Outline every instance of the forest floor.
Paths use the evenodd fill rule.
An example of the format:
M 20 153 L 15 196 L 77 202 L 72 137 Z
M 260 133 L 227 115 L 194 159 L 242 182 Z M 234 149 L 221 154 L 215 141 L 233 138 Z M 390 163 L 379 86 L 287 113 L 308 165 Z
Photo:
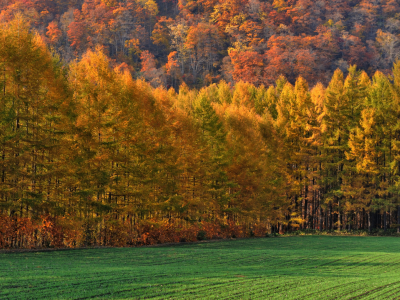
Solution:
M 64 251 L 12 253 L 0 253 L 0 299 L 200 299 L 398 299 L 400 295 L 400 239 L 389 237 L 369 237 L 317 236 L 304 236 L 234 240 L 226 240 L 210 243 L 179 244 L 160 247 L 87 249 Z

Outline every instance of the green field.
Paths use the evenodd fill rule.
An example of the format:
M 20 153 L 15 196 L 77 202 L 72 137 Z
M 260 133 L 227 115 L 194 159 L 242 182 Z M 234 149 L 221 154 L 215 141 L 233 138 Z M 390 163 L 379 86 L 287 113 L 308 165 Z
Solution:
M 90 249 L 44 252 L 16 253 L 0 253 L 0 299 L 144 299 L 148 298 L 169 299 L 400 299 L 400 239 L 391 237 L 345 237 L 323 236 L 302 236 L 298 237 L 251 239 L 157 247 Z

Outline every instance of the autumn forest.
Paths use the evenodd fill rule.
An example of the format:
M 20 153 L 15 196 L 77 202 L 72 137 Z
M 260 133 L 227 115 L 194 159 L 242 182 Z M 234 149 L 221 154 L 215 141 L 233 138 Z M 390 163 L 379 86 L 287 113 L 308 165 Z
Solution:
M 217 238 L 247 237 L 301 230 L 389 230 L 399 227 L 400 221 L 400 60 L 400 2 L 393 0 L 287 0 L 178 0 L 52 0 L 0 0 L 0 248 L 17 248 L 143 245 Z

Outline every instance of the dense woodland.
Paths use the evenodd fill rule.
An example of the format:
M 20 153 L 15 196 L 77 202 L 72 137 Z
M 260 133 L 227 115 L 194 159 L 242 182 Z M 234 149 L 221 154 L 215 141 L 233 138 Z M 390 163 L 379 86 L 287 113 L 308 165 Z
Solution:
M 300 75 L 312 86 L 319 82 L 327 85 L 335 70 L 339 69 L 346 73 L 349 66 L 355 64 L 371 77 L 378 69 L 387 75 L 400 52 L 400 0 L 189 0 L 0 0 L 0 19 L 4 22 L 10 21 L 16 13 L 22 13 L 25 19 L 60 56 L 66 63 L 82 57 L 87 51 L 101 47 L 105 54 L 111 58 L 114 65 L 124 64 L 136 78 L 145 78 L 155 87 L 161 86 L 178 88 L 183 81 L 190 87 L 200 88 L 222 80 L 232 84 L 242 81 L 269 86 L 274 84 L 279 75 L 283 75 L 292 85 Z
M 109 3 L 85 2 L 79 11 L 80 3 L 49 1 L 2 1 L 0 42 L 0 248 L 23 247 L 102 245 L 132 245 L 222 237 L 263 236 L 267 232 L 281 232 L 299 229 L 351 230 L 398 227 L 400 215 L 400 62 L 388 67 L 396 57 L 396 42 L 392 48 L 392 57 L 370 53 L 388 33 L 374 27 L 363 30 L 366 40 L 377 33 L 376 40 L 368 48 L 363 46 L 363 38 L 353 38 L 360 43 L 349 49 L 367 52 L 355 55 L 366 62 L 348 60 L 346 64 L 336 66 L 337 57 L 347 57 L 343 49 L 329 56 L 335 48 L 329 44 L 322 59 L 327 65 L 308 61 L 302 66 L 298 55 L 319 54 L 310 41 L 309 50 L 295 44 L 289 52 L 258 47 L 270 45 L 272 39 L 311 40 L 321 42 L 321 35 L 333 39 L 333 34 L 341 35 L 353 19 L 352 11 L 360 11 L 365 2 L 350 5 L 340 29 L 337 21 L 322 25 L 326 31 L 309 37 L 310 18 L 295 22 L 291 18 L 295 5 L 281 1 L 257 3 L 258 7 L 272 7 L 268 17 L 258 19 L 264 22 L 288 18 L 285 33 L 271 35 L 268 41 L 252 38 L 237 49 L 229 48 L 229 55 L 221 60 L 232 67 L 225 69 L 218 63 L 224 50 L 218 50 L 210 63 L 197 52 L 188 52 L 185 59 L 180 51 L 188 51 L 187 40 L 164 46 L 183 48 L 169 53 L 152 39 L 159 23 L 157 3 L 143 2 L 142 25 L 147 35 L 149 49 L 158 49 L 161 62 L 167 54 L 167 66 L 158 68 L 150 50 L 143 50 L 143 40 L 132 41 L 137 50 L 127 50 L 125 36 L 110 40 L 95 40 L 92 26 L 104 16 L 93 11 L 113 12 L 97 38 L 109 36 L 108 25 L 118 21 L 116 10 L 124 11 L 122 21 L 132 14 L 125 9 L 133 2 Z M 185 25 L 185 15 L 198 24 L 189 26 L 189 37 L 193 26 L 208 26 L 220 34 L 220 26 L 233 26 L 221 21 L 226 15 L 216 13 L 216 8 L 223 10 L 223 4 L 205 3 L 192 8 L 189 3 L 162 3 L 166 11 L 176 13 L 175 19 L 165 30 Z M 288 59 L 275 73 L 271 71 L 272 50 Z M 87 31 L 70 45 L 73 23 L 80 23 Z M 212 48 L 193 47 L 209 59 L 220 39 L 212 38 Z M 74 21 L 57 30 L 69 11 Z M 377 23 L 386 29 L 384 20 L 397 20 L 376 14 Z M 154 15 L 145 15 L 145 9 L 155 6 Z M 193 74 L 196 59 L 203 61 Z M 208 74 L 214 78 L 201 88 L 194 86 L 206 84 Z M 214 6 L 213 13 L 207 13 L 206 5 Z M 306 33 L 298 36 L 291 34 L 295 30 Z M 222 48 L 229 39 L 221 37 Z M 205 15 L 216 20 L 204 22 Z M 379 66 L 385 69 L 370 75 Z M 141 71 L 135 72 L 137 64 L 141 64 Z M 252 58 L 262 58 L 254 65 Z M 11 17 L 14 8 L 20 12 Z M 249 13 L 243 20 L 252 20 Z M 307 69 L 317 65 L 320 70 Z M 360 63 L 360 69 L 350 63 Z M 57 34 L 52 36 L 51 25 Z M 234 13 L 233 5 L 227 12 Z M 309 18 L 318 16 L 314 11 Z

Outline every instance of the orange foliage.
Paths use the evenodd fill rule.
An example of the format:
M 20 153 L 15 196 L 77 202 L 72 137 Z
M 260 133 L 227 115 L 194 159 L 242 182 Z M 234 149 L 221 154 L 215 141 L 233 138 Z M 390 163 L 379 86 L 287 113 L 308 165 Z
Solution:
M 176 57 L 177 52 L 175 51 L 173 52 L 171 52 L 168 56 L 168 61 L 166 65 L 166 70 L 168 75 L 172 75 L 177 72 L 179 71 L 179 65 L 177 60 Z
M 58 27 L 57 23 L 53 21 L 48 25 L 46 35 L 49 37 L 50 43 L 54 44 L 57 43 L 62 34 L 61 30 Z
M 263 70 L 264 64 L 262 55 L 254 51 L 243 51 L 241 52 L 234 50 L 229 53 L 231 58 L 232 62 L 234 68 L 232 76 L 235 81 L 240 81 L 240 80 L 254 84 L 259 84 L 263 82 L 263 76 L 264 78 Z
M 264 237 L 268 229 L 265 224 L 255 224 L 248 227 L 237 224 L 233 221 L 220 222 L 216 221 L 212 222 L 201 221 L 201 223 L 187 224 L 172 219 L 163 221 L 149 220 L 133 226 L 130 220 L 123 221 L 107 218 L 100 224 L 94 225 L 86 224 L 71 217 L 55 218 L 47 215 L 35 220 L 29 218 L 11 217 L 3 215 L 0 219 L 0 249 L 13 249 L 22 248 L 26 249 L 55 248 L 72 248 L 86 246 L 112 246 L 116 247 L 150 245 L 168 243 L 193 242 L 204 238 L 211 239 L 241 238 L 253 236 Z M 199 236 L 203 233 L 203 238 Z
M 83 22 L 73 22 L 69 25 L 68 36 L 71 43 L 71 47 L 75 48 L 77 51 L 82 50 L 83 46 L 84 48 L 86 34 L 85 29 Z
M 70 61 L 89 49 L 99 45 L 109 50 L 109 55 L 119 63 L 128 62 L 136 69 L 141 50 L 145 50 L 155 54 L 160 63 L 159 69 L 167 68 L 168 55 L 176 51 L 182 79 L 191 84 L 204 86 L 224 75 L 224 79 L 233 83 L 232 76 L 225 71 L 231 66 L 226 63 L 232 55 L 228 56 L 229 47 L 233 46 L 237 51 L 258 53 L 266 69 L 261 72 L 265 78 L 258 80 L 259 64 L 254 62 L 254 54 L 247 58 L 250 53 L 236 55 L 235 81 L 243 80 L 259 84 L 272 83 L 276 74 L 284 74 L 292 84 L 299 75 L 305 77 L 312 85 L 319 81 L 327 84 L 332 71 L 338 67 L 344 70 L 349 65 L 354 64 L 370 73 L 388 68 L 387 63 L 393 63 L 393 58 L 388 62 L 384 52 L 375 51 L 375 38 L 379 29 L 398 37 L 399 33 L 398 17 L 400 6 L 397 0 L 359 0 L 355 1 L 333 0 L 314 1 L 310 0 L 272 0 L 268 1 L 252 0 L 165 0 L 158 2 L 151 0 L 94 0 L 9 0 L 0 2 L 0 21 L 10 21 L 19 12 L 41 36 L 47 35 L 49 44 L 69 45 L 76 51 L 71 55 L 69 47 L 58 47 L 57 51 L 63 59 Z M 153 86 L 161 86 L 154 78 L 166 76 L 153 71 L 149 79 Z M 165 85 L 167 79 L 161 78 L 162 85 L 177 87 L 176 78 Z M 179 36 L 173 29 L 181 25 L 187 29 L 181 31 Z M 396 43 L 393 52 L 398 55 L 399 47 Z M 283 48 L 278 39 L 287 40 Z M 249 71 L 253 65 L 257 69 L 253 74 Z M 249 67 L 241 67 L 250 59 Z M 245 78 L 236 74 L 243 71 Z
M 318 74 L 319 58 L 316 52 L 312 50 L 312 45 L 314 41 L 312 38 L 304 37 L 306 38 L 290 36 L 273 36 L 269 39 L 268 44 L 269 49 L 265 54 L 268 63 L 265 71 L 266 77 L 266 83 L 271 84 L 281 75 L 285 76 L 290 82 L 294 82 L 300 74 L 309 81 L 314 81 Z

